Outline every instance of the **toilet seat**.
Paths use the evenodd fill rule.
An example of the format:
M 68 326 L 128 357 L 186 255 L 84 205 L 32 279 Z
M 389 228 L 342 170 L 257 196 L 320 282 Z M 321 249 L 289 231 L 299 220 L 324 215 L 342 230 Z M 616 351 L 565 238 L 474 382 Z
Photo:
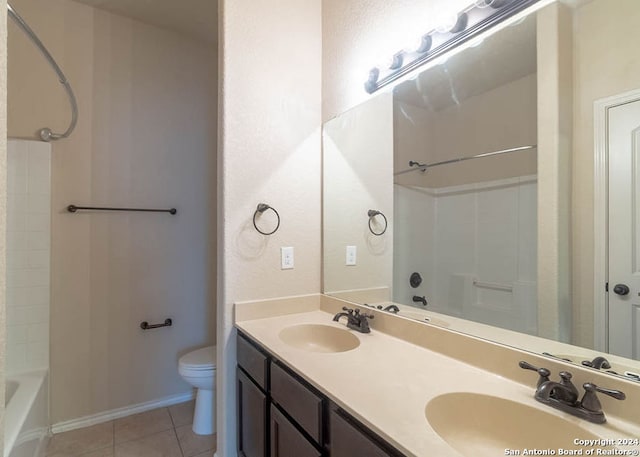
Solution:
M 216 346 L 209 346 L 207 347 L 201 348 L 183 355 L 179 360 L 179 367 L 180 371 L 188 372 L 207 371 L 215 371 L 216 367 Z

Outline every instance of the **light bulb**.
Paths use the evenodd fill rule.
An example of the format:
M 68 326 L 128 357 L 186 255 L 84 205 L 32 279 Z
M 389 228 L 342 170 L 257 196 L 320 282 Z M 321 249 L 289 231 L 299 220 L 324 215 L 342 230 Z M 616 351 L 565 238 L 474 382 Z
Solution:
M 452 13 L 454 14 L 443 15 L 439 17 L 438 24 L 440 24 L 436 27 L 436 31 L 442 33 L 446 33 L 451 31 L 455 27 L 458 20 L 458 13 Z
M 494 1 L 495 0 L 475 0 L 475 6 L 482 9 L 483 8 L 490 6 Z
M 396 70 L 402 67 L 404 54 L 401 50 L 400 52 L 395 53 L 392 57 L 387 60 L 386 67 L 391 70 Z

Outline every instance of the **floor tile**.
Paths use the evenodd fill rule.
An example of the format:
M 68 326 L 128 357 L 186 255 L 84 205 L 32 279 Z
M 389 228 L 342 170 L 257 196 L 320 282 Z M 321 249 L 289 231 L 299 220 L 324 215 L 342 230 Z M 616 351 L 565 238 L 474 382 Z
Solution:
M 114 445 L 114 422 L 109 422 L 53 435 L 49 441 L 47 448 L 47 457 L 75 457 L 86 453 L 90 451 L 107 448 Z
M 174 428 L 167 407 L 154 410 L 118 419 L 114 421 L 115 437 L 115 443 L 118 444 L 137 439 L 153 434 Z
M 169 411 L 172 419 L 174 427 L 179 427 L 185 425 L 192 424 L 195 404 L 194 400 L 188 402 L 182 403 L 175 405 L 169 407 Z
M 213 451 L 216 447 L 216 435 L 197 435 L 192 430 L 191 425 L 186 425 L 181 427 L 176 427 L 176 432 L 181 447 L 185 457 L 193 457 L 206 451 Z
M 114 457 L 114 450 L 113 446 L 109 446 L 109 447 L 87 453 L 80 454 L 78 457 Z
M 148 436 L 144 438 L 115 445 L 115 457 L 183 457 L 174 430 L 173 429 Z

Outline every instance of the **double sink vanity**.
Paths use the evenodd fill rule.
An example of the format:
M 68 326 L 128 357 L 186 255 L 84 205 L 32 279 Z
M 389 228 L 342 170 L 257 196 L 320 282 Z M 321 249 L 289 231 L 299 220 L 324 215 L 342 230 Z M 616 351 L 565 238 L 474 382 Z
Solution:
M 408 456 L 471 456 L 486 457 L 502 455 L 638 455 L 640 451 L 640 384 L 599 372 L 453 331 L 442 326 L 417 321 L 323 295 L 306 296 L 237 304 L 235 321 L 238 332 L 238 385 L 239 451 L 244 456 Z M 557 402 L 564 392 L 559 373 L 570 371 L 579 396 L 567 400 L 580 407 L 584 382 L 627 394 L 623 401 L 598 393 L 606 423 L 597 424 L 534 399 L 535 391 L 549 391 L 547 398 Z M 368 319 L 369 334 L 347 326 L 344 307 L 374 316 Z M 521 369 L 520 361 L 526 361 L 548 378 L 546 388 L 535 372 Z M 591 400 L 585 406 L 593 408 Z

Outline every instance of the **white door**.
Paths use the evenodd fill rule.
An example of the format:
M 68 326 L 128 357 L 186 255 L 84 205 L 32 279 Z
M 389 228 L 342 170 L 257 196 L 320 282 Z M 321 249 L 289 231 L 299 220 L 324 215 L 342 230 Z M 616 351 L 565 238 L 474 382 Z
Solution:
M 609 352 L 630 358 L 640 359 L 640 100 L 608 109 L 608 174 L 609 192 L 608 202 L 609 214 L 608 234 L 609 244 L 609 293 L 608 320 Z

